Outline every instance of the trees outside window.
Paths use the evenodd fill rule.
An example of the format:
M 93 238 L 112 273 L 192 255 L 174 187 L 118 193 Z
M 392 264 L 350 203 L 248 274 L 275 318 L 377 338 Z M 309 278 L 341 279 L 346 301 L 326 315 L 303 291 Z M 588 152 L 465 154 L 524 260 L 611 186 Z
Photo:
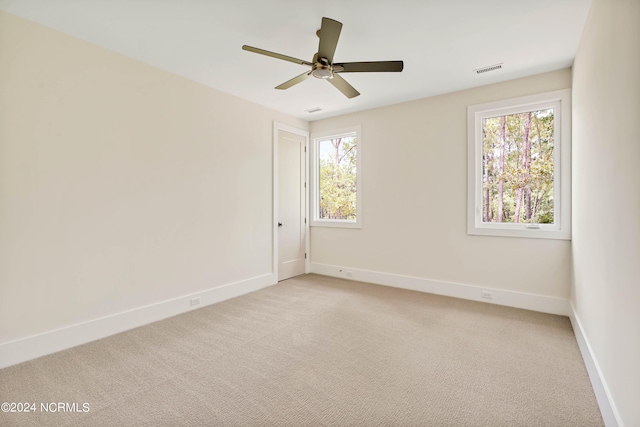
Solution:
M 334 138 L 318 141 L 319 163 L 319 206 L 318 219 L 357 220 L 357 168 L 356 164 L 357 152 L 357 142 L 355 136 L 343 136 Z
M 554 223 L 554 108 L 486 118 L 482 119 L 483 165 L 483 222 L 531 223 L 535 224 Z
M 476 234 L 527 237 L 538 237 L 568 239 L 570 235 L 570 188 L 569 184 L 570 170 L 570 97 L 569 90 L 560 91 L 469 107 L 468 112 L 469 140 L 469 192 L 468 234 Z
M 313 176 L 312 196 L 314 216 L 311 225 L 317 226 L 360 227 L 360 191 L 359 158 L 361 141 L 359 139 L 359 129 L 355 128 L 351 130 L 319 135 L 313 135 L 314 146 L 312 160 Z

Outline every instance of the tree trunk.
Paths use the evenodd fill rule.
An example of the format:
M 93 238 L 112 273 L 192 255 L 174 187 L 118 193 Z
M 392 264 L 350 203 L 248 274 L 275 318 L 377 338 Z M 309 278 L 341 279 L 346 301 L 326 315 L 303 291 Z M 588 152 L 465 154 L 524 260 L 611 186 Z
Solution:
M 537 213 L 539 205 L 541 198 L 541 194 L 540 190 L 537 190 L 535 198 L 533 204 L 533 209 L 532 207 L 533 212 L 532 213 L 532 217 L 535 217 Z
M 484 163 L 484 203 L 483 222 L 490 222 L 490 200 L 489 177 L 489 154 L 485 152 L 483 161 Z
M 526 220 L 530 221 L 532 216 L 531 201 L 531 189 L 530 185 L 531 165 L 531 157 L 532 145 L 530 137 L 529 138 L 531 127 L 531 112 L 528 112 L 525 118 L 525 172 L 527 179 L 528 184 L 526 185 L 525 200 L 525 212 Z
M 514 223 L 519 223 L 520 221 L 524 190 L 530 169 L 530 145 L 529 136 L 531 125 L 531 113 L 527 112 L 525 118 L 525 125 L 522 148 L 522 153 L 521 170 L 519 187 L 516 192 L 516 208 L 514 216 Z M 530 211 L 530 204 L 529 206 L 529 213 Z
M 341 160 L 339 153 L 340 153 L 340 147 L 342 143 L 342 138 L 338 138 L 330 140 L 334 149 L 334 159 L 335 167 L 333 177 L 334 181 L 337 182 L 338 178 L 338 166 Z
M 524 188 L 520 187 L 516 190 L 516 206 L 513 221 L 515 223 L 519 223 L 520 221 L 520 216 L 522 201 L 523 189 Z
M 492 163 L 491 160 L 491 155 L 493 144 L 491 143 L 487 143 L 487 137 L 485 132 L 483 128 L 483 143 L 484 147 L 483 164 L 483 177 L 484 187 L 483 196 L 484 200 L 483 205 L 483 222 L 491 222 L 490 189 L 490 168 Z
M 497 222 L 503 222 L 503 204 L 504 182 L 504 169 L 505 139 L 506 117 L 502 115 L 501 119 L 500 138 L 499 171 L 500 175 L 498 185 L 498 191 Z

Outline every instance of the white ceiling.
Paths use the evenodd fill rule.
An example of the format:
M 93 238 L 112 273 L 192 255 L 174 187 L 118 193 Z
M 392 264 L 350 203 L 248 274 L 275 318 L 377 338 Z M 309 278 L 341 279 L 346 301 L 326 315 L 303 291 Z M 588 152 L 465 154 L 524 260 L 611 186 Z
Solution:
M 0 9 L 42 24 L 214 88 L 306 120 L 313 120 L 435 95 L 572 66 L 591 0 L 327 0 L 319 1 L 295 0 L 0 0 Z M 403 60 L 405 67 L 403 73 L 355 73 L 343 75 L 362 95 L 349 100 L 327 82 L 311 78 L 283 92 L 272 88 L 307 70 L 304 66 L 244 51 L 240 47 L 245 44 L 310 61 L 317 50 L 318 40 L 315 34 L 324 16 L 344 23 L 334 60 L 340 62 Z M 478 75 L 472 70 L 501 62 L 503 69 Z M 311 114 L 304 111 L 319 106 L 323 110 Z

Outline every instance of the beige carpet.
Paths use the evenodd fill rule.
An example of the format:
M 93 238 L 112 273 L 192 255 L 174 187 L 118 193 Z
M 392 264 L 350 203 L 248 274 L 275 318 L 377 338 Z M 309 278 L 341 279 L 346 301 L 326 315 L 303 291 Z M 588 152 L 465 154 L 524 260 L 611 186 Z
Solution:
M 568 318 L 314 275 L 287 280 L 273 287 L 62 352 L 0 370 L 0 402 L 36 402 L 37 413 L 0 414 L 1 426 L 43 425 L 122 426 L 272 426 L 599 426 L 603 424 Z M 79 409 L 88 402 L 90 412 L 40 413 L 40 402 L 76 403 Z

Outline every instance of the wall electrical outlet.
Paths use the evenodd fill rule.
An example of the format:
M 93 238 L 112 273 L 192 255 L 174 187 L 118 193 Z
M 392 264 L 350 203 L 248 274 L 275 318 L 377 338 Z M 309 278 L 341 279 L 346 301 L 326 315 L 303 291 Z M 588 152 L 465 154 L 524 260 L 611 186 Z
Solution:
M 481 297 L 487 299 L 492 299 L 493 296 L 492 292 L 484 290 L 482 291 L 481 292 Z
M 201 300 L 200 297 L 195 297 L 190 299 L 190 305 L 193 306 L 200 304 Z

